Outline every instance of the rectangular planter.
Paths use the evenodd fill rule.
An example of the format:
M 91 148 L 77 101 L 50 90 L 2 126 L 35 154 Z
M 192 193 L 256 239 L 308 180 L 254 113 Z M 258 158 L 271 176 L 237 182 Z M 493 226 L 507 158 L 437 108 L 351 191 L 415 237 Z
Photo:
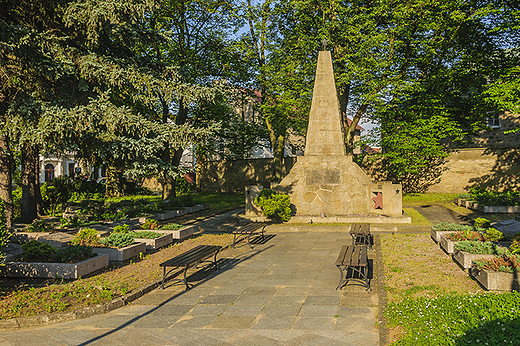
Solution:
M 137 238 L 133 239 L 137 242 L 144 243 L 146 244 L 146 249 L 149 250 L 155 250 L 168 245 L 172 243 L 173 242 L 173 238 L 171 233 L 165 233 L 165 234 L 157 238 L 153 239 L 139 238 Z M 161 233 L 163 232 L 159 232 L 157 233 Z
M 107 254 L 110 262 L 121 262 L 129 259 L 133 257 L 137 256 L 141 253 L 146 253 L 146 243 L 136 243 L 119 249 L 117 248 L 108 248 L 94 247 L 92 251 L 100 255 Z
M 488 290 L 493 291 L 506 291 L 519 290 L 518 274 L 513 273 L 497 272 L 486 270 L 479 270 L 475 268 L 471 268 L 471 275 L 484 287 Z
M 492 254 L 472 254 L 467 252 L 456 250 L 453 254 L 453 257 L 454 261 L 458 263 L 462 268 L 467 269 L 471 268 L 474 260 L 492 259 L 496 256 Z
M 51 278 L 76 279 L 108 266 L 109 262 L 109 255 L 98 255 L 87 260 L 81 262 L 69 264 L 70 263 L 44 263 L 22 262 L 8 262 L 3 266 L 0 267 L 0 276 L 5 277 L 18 277 L 41 278 Z
M 484 213 L 520 213 L 520 206 L 483 206 L 482 209 Z
M 441 242 L 440 241 L 441 234 L 453 233 L 455 231 L 438 231 L 433 229 L 433 226 L 431 229 L 431 238 L 437 243 Z
M 449 254 L 453 254 L 454 252 L 454 246 L 457 242 L 456 241 L 452 241 L 446 237 L 447 234 L 441 234 L 440 239 L 440 246 L 445 252 Z M 454 233 L 452 232 L 446 232 L 449 233 Z
M 161 233 L 168 233 L 172 235 L 173 239 L 183 239 L 192 236 L 197 230 L 198 232 L 198 226 L 188 226 L 179 230 L 153 230 L 153 231 Z

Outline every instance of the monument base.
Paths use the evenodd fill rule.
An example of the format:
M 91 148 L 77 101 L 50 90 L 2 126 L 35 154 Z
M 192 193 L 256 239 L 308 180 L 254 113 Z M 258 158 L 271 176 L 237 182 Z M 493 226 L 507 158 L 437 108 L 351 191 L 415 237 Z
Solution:
M 353 161 L 351 156 L 303 156 L 298 158 L 296 163 L 292 168 L 289 174 L 277 185 L 272 186 L 272 189 L 279 193 L 283 193 L 289 195 L 291 203 L 294 207 L 296 215 L 347 215 L 368 214 L 366 185 L 371 183 L 370 179 L 362 169 Z
M 412 221 L 410 216 L 403 212 L 402 216 L 387 216 L 383 215 L 365 216 L 333 216 L 329 217 L 311 216 L 292 216 L 288 222 L 284 222 L 284 224 L 312 224 L 357 223 L 384 224 L 410 224 Z M 240 215 L 240 220 L 247 220 L 250 222 L 269 222 L 270 220 L 263 216 L 254 216 Z

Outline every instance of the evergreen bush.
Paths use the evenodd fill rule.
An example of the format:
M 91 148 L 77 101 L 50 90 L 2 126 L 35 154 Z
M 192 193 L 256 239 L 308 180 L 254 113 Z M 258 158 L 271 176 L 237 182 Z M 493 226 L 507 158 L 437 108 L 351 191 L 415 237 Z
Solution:
M 35 240 L 30 241 L 25 243 L 21 245 L 23 252 L 21 259 L 22 261 L 31 262 L 51 262 L 54 254 L 56 253 L 57 249 L 47 243 L 43 242 L 39 242 Z
M 4 251 L 3 250 L 7 245 L 8 242 L 11 235 L 10 231 L 7 227 L 7 221 L 4 208 L 3 200 L 0 199 L 0 262 L 2 262 L 5 257 Z
M 265 189 L 261 191 L 259 196 L 255 198 L 255 204 L 259 206 L 262 210 L 264 215 L 265 216 L 279 222 L 284 221 L 289 221 L 291 217 L 290 200 L 288 196 L 283 194 L 276 194 L 273 190 L 269 189 Z
M 134 243 L 134 239 L 130 234 L 126 233 L 111 233 L 108 237 L 102 238 L 99 241 L 101 244 L 107 247 L 122 248 L 130 245 Z

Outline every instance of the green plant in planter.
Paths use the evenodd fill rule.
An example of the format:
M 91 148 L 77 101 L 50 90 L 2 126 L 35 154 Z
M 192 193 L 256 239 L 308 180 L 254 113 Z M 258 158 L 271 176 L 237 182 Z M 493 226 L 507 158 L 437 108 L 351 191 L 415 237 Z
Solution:
M 83 261 L 97 255 L 92 252 L 92 247 L 83 245 L 71 245 L 59 250 L 53 255 L 53 262 L 62 263 L 73 263 Z
M 518 238 L 513 238 L 513 239 L 509 248 L 509 250 L 512 254 L 516 254 L 520 253 L 520 238 L 516 237 Z
M 163 234 L 151 231 L 138 231 L 136 232 L 129 232 L 128 234 L 134 238 L 143 239 L 155 239 L 163 235 Z
M 470 230 L 464 230 L 466 231 L 461 231 L 453 233 L 447 234 L 447 238 L 453 241 L 462 241 L 466 240 L 475 241 L 485 241 L 484 237 L 482 233 Z
M 77 245 L 96 246 L 100 245 L 99 237 L 99 233 L 97 230 L 89 228 L 84 228 L 79 231 L 74 237 L 71 242 L 72 245 Z
M 21 261 L 32 262 L 51 262 L 54 254 L 56 253 L 57 249 L 47 243 L 43 242 L 39 242 L 35 240 L 30 241 L 25 243 L 21 245 L 22 250 L 24 251 L 21 257 Z
M 495 244 L 489 242 L 471 241 L 461 241 L 454 245 L 457 250 L 467 252 L 473 254 L 494 254 L 500 256 L 507 252 L 507 248 L 500 248 Z
M 488 241 L 497 241 L 501 240 L 504 236 L 503 233 L 494 228 L 488 228 L 485 233 L 484 236 L 485 240 Z
M 490 221 L 484 218 L 476 218 L 474 221 L 474 227 L 477 228 L 489 228 L 490 226 Z
M 186 226 L 174 223 L 171 223 L 163 225 L 158 229 L 163 230 L 179 230 L 186 227 Z
M 128 233 L 129 231 L 129 226 L 125 224 L 123 225 L 118 225 L 113 228 L 113 231 L 116 233 Z
M 107 247 L 122 248 L 130 245 L 134 243 L 134 239 L 130 234 L 126 233 L 111 233 L 108 237 L 102 238 L 99 241 L 101 244 Z
M 442 223 L 436 224 L 432 226 L 432 229 L 436 231 L 463 231 L 469 229 L 471 231 L 472 227 L 467 225 L 463 225 L 452 223 L 444 222 Z
M 276 194 L 273 190 L 269 189 L 265 189 L 261 191 L 259 196 L 255 198 L 255 204 L 262 208 L 263 215 L 277 221 L 289 221 L 291 217 L 290 200 L 288 196 L 283 194 Z
M 141 229 L 158 229 L 159 227 L 159 225 L 157 221 L 153 219 L 146 219 L 144 224 L 141 227 Z

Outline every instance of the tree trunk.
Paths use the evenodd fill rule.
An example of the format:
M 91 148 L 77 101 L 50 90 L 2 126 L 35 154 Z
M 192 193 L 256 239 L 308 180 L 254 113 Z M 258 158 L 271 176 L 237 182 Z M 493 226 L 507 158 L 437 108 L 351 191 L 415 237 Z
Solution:
M 25 223 L 30 223 L 38 217 L 38 206 L 37 208 L 38 197 L 36 192 L 39 187 L 37 173 L 37 167 L 35 163 L 38 159 L 38 153 L 39 155 L 38 147 L 25 142 L 22 146 L 21 160 L 22 166 L 21 176 L 22 180 L 21 218 L 21 221 Z
M 276 135 L 274 128 L 270 121 L 266 117 L 266 123 L 273 151 L 273 176 L 276 182 L 280 182 L 283 177 L 283 159 L 285 143 L 285 135 Z
M 163 190 L 162 194 L 164 199 L 170 199 L 176 197 L 175 184 L 175 179 L 171 177 L 164 175 L 163 178 Z M 187 119 L 188 113 L 188 107 L 184 103 L 184 99 L 181 98 L 179 101 L 179 109 L 175 119 L 175 124 L 180 125 L 185 124 Z M 170 157 L 173 166 L 178 167 L 180 163 L 184 149 L 179 147 L 174 153 L 173 157 Z M 168 155 L 170 155 L 170 151 L 168 149 Z
M 123 171 L 122 167 L 117 167 L 113 164 L 110 164 L 107 168 L 106 194 L 109 197 L 120 197 L 124 195 Z
M 2 199 L 4 204 L 4 209 L 6 218 L 7 228 L 10 232 L 12 230 L 13 222 L 13 211 L 12 188 L 12 157 L 10 152 L 9 147 L 8 137 L 0 137 L 0 199 Z

